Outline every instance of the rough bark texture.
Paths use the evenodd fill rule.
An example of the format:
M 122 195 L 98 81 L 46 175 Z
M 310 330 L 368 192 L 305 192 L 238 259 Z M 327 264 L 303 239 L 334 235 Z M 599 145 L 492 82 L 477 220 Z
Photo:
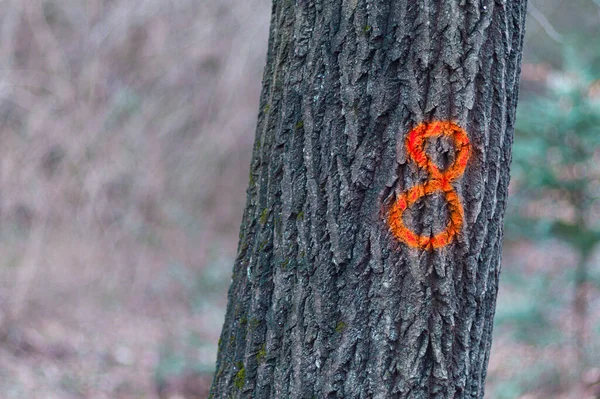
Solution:
M 512 138 L 525 22 L 526 0 L 275 0 L 273 4 L 269 48 L 246 205 L 211 397 L 220 398 L 482 398 L 491 341 L 492 326 L 499 275 L 503 217 L 508 188 Z M 419 123 L 433 120 L 453 120 L 467 131 L 472 148 L 466 171 L 453 185 L 464 207 L 464 222 L 459 236 L 445 247 L 433 250 L 414 249 L 395 239 L 386 222 L 387 208 L 402 192 L 428 178 L 407 156 L 405 142 L 408 131 Z M 443 195 L 431 195 L 408 209 L 406 223 L 419 234 L 435 233 L 446 225 L 449 213 Z M 451 141 L 431 139 L 427 152 L 442 169 L 455 157 Z

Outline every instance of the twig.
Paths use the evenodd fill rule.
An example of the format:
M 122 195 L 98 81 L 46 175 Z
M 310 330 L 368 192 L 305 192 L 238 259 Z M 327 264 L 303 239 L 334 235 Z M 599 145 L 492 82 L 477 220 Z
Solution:
M 531 15 L 542 27 L 548 35 L 552 39 L 559 43 L 563 43 L 563 35 L 556 31 L 550 22 L 541 11 L 535 7 L 535 6 L 531 0 L 528 5 L 528 11 Z M 595 2 L 600 1 L 600 0 L 592 0 Z
M 597 10 L 599 18 L 600 18 L 600 0 L 592 0 L 594 3 L 598 8 L 598 10 Z

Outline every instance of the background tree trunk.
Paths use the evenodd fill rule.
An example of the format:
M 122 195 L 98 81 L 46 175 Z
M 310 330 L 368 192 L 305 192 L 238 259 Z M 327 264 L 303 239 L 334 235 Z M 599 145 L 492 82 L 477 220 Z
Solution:
M 503 218 L 509 178 L 509 169 L 525 19 L 526 0 L 393 0 L 274 0 L 269 45 L 247 200 L 211 396 L 215 398 L 483 398 L 499 272 Z M 466 130 L 471 144 L 471 156 L 465 172 L 453 185 L 465 210 L 460 235 L 444 248 L 429 250 L 408 247 L 391 233 L 387 223 L 388 208 L 400 194 L 429 177 L 408 158 L 405 143 L 408 132 L 420 122 L 451 119 Z M 418 202 L 408 210 L 408 226 L 424 235 L 445 228 L 449 211 L 444 196 L 434 194 Z M 451 142 L 432 138 L 426 150 L 441 168 L 453 160 L 455 153 Z

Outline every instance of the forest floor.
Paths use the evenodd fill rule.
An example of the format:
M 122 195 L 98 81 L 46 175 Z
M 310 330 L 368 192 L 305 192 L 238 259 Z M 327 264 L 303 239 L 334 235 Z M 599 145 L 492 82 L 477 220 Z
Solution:
M 43 399 L 108 398 L 122 399 L 145 398 L 195 399 L 206 398 L 212 375 L 232 262 L 230 257 L 215 258 L 198 274 L 166 261 L 160 251 L 151 251 L 142 246 L 125 245 L 114 251 L 136 252 L 138 273 L 122 270 L 91 271 L 83 258 L 73 259 L 73 236 L 48 238 L 39 250 L 43 260 L 43 269 L 36 270 L 27 295 L 27 307 L 17 320 L 4 320 L 0 350 L 0 399 L 37 398 Z M 570 260 L 568 252 L 558 250 L 552 253 L 532 245 L 508 245 L 496 321 L 496 331 L 488 375 L 487 398 L 523 398 L 591 399 L 600 379 L 600 368 L 589 366 L 580 374 L 576 373 L 577 351 L 569 338 L 568 301 L 548 307 L 544 300 L 536 302 L 531 298 L 544 289 L 550 297 L 558 290 L 565 296 L 568 291 L 558 281 L 535 288 L 538 283 L 527 283 L 528 279 L 538 280 L 541 269 L 548 275 L 548 267 L 556 267 Z M 77 240 L 77 251 L 101 257 L 107 250 L 97 250 L 99 239 L 88 242 Z M 600 306 L 593 306 L 589 321 L 600 321 Z M 590 348 L 598 349 L 597 335 L 590 337 Z M 540 259 L 554 259 L 541 266 Z
M 90 270 L 89 258 L 73 259 L 75 242 L 78 252 L 95 251 L 99 241 L 86 242 L 72 236 L 47 239 L 40 251 L 40 266 L 28 283 L 27 304 L 16 319 L 9 319 L 5 316 L 0 344 L 0 399 L 135 398 L 206 398 L 216 358 L 216 345 L 222 324 L 227 286 L 230 278 L 231 259 L 226 262 L 213 261 L 210 270 L 197 274 L 184 270 L 182 266 L 167 262 L 161 254 L 140 246 L 127 245 L 124 251 L 137 251 L 139 270 L 131 273 L 125 270 L 115 270 L 99 265 L 105 270 Z

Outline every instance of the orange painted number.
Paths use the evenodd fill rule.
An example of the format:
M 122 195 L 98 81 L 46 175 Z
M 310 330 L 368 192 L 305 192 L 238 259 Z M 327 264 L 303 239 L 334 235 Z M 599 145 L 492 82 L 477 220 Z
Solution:
M 428 179 L 425 183 L 414 186 L 400 195 L 393 204 L 389 213 L 388 222 L 392 232 L 399 240 L 412 247 L 427 249 L 435 249 L 443 247 L 449 244 L 459 232 L 463 223 L 464 212 L 463 207 L 456 191 L 452 186 L 453 182 L 463 175 L 470 156 L 471 149 L 468 137 L 465 131 L 454 122 L 444 121 L 436 121 L 429 123 L 422 123 L 409 132 L 405 145 L 410 159 L 428 173 Z M 407 227 L 403 221 L 403 215 L 406 210 L 422 197 L 436 193 L 442 192 L 449 206 L 449 221 L 445 230 L 432 236 L 418 235 Z M 425 143 L 428 138 L 443 136 L 449 137 L 453 141 L 455 148 L 455 162 L 442 172 L 429 157 L 425 150 Z

